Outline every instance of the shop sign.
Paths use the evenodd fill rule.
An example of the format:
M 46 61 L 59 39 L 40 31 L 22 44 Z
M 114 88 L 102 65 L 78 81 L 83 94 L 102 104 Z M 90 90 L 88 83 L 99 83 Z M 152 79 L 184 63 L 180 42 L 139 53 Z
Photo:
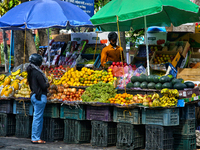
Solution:
M 65 0 L 63 1 L 69 2 L 76 5 L 77 6 L 83 10 L 91 17 L 94 15 L 94 0 Z

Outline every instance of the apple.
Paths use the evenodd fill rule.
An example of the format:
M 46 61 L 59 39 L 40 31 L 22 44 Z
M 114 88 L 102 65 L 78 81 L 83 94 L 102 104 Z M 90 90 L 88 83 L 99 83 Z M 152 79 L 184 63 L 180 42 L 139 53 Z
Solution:
M 120 62 L 121 67 L 123 64 L 123 62 Z
M 119 66 L 120 64 L 121 63 L 117 62 L 116 65 Z
M 112 64 L 113 66 L 117 64 L 115 63 L 114 61 Z
M 124 66 L 127 66 L 127 63 L 124 63 Z

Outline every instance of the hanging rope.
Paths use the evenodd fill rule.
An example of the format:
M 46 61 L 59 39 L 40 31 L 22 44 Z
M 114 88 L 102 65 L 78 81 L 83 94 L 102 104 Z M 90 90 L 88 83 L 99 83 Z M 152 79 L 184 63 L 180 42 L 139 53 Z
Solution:
M 25 47 L 26 43 L 26 29 L 25 27 L 25 31 L 24 44 L 24 53 L 23 64 L 25 64 L 25 49 L 26 45 Z
M 119 44 L 121 48 L 121 42 L 119 28 L 119 20 L 117 15 L 117 25 L 119 38 Z M 123 61 L 122 51 L 120 50 L 121 61 L 122 63 Z M 123 63 L 122 64 L 123 76 L 125 76 L 124 70 L 124 66 Z M 126 92 L 126 85 L 125 87 L 125 94 Z M 125 77 L 124 79 L 124 84 L 125 82 Z

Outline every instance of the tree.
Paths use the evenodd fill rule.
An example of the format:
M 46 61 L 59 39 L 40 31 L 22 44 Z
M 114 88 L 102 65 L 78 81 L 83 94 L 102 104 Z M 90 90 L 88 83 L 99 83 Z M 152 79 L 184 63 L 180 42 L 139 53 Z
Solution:
M 20 4 L 20 1 L 16 0 L 11 0 L 13 1 L 8 0 L 4 0 L 1 4 L 0 2 L 0 15 L 2 16 L 11 9 Z M 7 45 L 7 38 L 5 30 L 3 30 L 3 40 L 4 46 L 3 51 L 4 51 L 5 67 L 5 72 L 8 72 L 8 60 Z

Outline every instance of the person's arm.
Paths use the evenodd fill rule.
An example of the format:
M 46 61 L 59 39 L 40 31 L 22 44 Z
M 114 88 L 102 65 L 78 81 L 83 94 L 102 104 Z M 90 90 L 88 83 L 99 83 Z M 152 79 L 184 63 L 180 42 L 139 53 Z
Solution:
M 107 51 L 106 47 L 104 48 L 103 49 L 101 53 L 101 65 L 104 67 L 105 62 L 106 64 L 107 58 Z
M 39 83 L 42 90 L 47 90 L 48 86 L 49 88 L 49 83 L 46 83 L 45 79 L 44 78 L 40 72 L 37 72 L 36 76 L 37 78 L 38 83 Z
M 119 47 L 120 52 L 121 50 L 120 55 L 120 61 L 121 59 L 121 55 L 122 53 L 122 58 L 124 63 L 125 57 L 124 58 L 123 48 L 121 47 Z

